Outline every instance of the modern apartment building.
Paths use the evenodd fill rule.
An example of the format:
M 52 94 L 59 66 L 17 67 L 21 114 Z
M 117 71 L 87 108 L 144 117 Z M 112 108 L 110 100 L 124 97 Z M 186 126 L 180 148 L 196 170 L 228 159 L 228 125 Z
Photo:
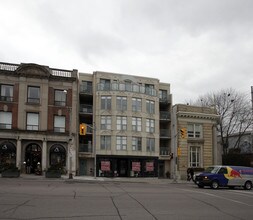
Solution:
M 79 135 L 78 175 L 94 175 L 95 171 L 97 176 L 120 176 L 124 177 L 135 176 L 159 176 L 164 177 L 166 172 L 171 170 L 170 162 L 172 157 L 171 150 L 171 122 L 170 118 L 172 105 L 171 101 L 170 84 L 160 83 L 158 79 L 136 76 L 127 75 L 103 72 L 95 72 L 92 74 L 79 74 L 80 87 L 79 92 L 79 124 L 88 124 L 86 135 Z
M 164 177 L 171 172 L 171 161 L 172 157 L 171 142 L 171 124 L 172 96 L 170 92 L 170 85 L 166 83 L 161 83 L 158 79 L 136 76 L 102 72 L 87 73 L 80 73 L 76 70 L 63 70 L 35 64 L 20 64 L 0 63 L 0 168 L 6 164 L 15 164 L 24 173 L 34 173 L 38 164 L 44 171 L 53 166 L 61 166 L 68 174 L 81 175 L 112 176 L 157 176 Z M 84 136 L 79 132 L 80 124 L 84 124 L 87 128 Z
M 68 70 L 53 69 L 45 66 L 34 64 L 18 64 L 0 63 L 0 168 L 8 164 L 15 164 L 22 172 L 33 173 L 36 171 L 36 167 L 40 166 L 44 172 L 49 166 L 60 166 L 67 170 L 66 172 L 75 174 L 76 170 L 76 151 L 78 144 L 76 140 L 78 136 L 77 129 L 78 89 L 78 79 L 77 70 L 68 71 Z
M 178 160 L 174 160 L 173 167 L 173 174 L 177 176 L 175 178 L 186 179 L 187 168 L 191 167 L 195 169 L 195 171 L 200 170 L 214 164 L 221 164 L 220 158 L 217 149 L 217 121 L 219 117 L 216 112 L 214 108 L 201 107 L 186 105 L 179 104 L 174 106 L 173 107 L 172 125 L 173 144 L 174 154 L 177 159 Z

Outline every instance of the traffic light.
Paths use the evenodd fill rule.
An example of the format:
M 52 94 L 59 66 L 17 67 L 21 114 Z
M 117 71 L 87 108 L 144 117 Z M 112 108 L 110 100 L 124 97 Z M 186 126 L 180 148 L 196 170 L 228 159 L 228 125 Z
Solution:
M 83 123 L 81 124 L 80 125 L 80 135 L 86 135 L 87 129 L 87 125 Z
M 181 128 L 180 130 L 181 138 L 183 139 L 187 138 L 187 129 L 185 128 Z

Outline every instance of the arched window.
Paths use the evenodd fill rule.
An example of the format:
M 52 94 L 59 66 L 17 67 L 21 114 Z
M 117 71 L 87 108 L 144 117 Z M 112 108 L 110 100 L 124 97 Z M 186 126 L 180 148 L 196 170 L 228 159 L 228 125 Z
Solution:
M 62 145 L 56 144 L 54 145 L 50 148 L 50 166 L 55 166 L 64 167 L 66 164 L 66 152 L 65 148 Z
M 10 142 L 6 142 L 8 141 L 4 142 L 0 145 L 0 167 L 3 167 L 9 165 L 15 165 L 16 163 L 16 147 Z

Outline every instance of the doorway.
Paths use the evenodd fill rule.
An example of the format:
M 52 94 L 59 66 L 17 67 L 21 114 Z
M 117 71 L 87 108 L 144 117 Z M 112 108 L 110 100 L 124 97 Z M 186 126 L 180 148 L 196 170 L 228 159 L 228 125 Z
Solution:
M 38 166 L 41 165 L 41 154 L 42 156 L 41 147 L 37 144 L 36 144 L 32 143 L 34 144 L 29 144 L 26 148 L 25 157 L 26 169 L 26 173 L 29 174 L 33 174 L 35 173 Z

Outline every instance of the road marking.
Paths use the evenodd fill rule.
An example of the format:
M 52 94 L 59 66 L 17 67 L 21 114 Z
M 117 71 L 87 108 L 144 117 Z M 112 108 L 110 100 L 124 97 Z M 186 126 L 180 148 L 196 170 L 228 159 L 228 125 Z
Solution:
M 193 190 L 181 189 L 181 190 L 189 192 L 202 194 L 214 197 L 221 199 L 222 199 L 232 202 L 237 203 L 251 207 L 253 207 L 253 205 L 250 205 L 246 203 L 236 200 L 230 199 L 216 195 L 209 193 L 198 191 Z

